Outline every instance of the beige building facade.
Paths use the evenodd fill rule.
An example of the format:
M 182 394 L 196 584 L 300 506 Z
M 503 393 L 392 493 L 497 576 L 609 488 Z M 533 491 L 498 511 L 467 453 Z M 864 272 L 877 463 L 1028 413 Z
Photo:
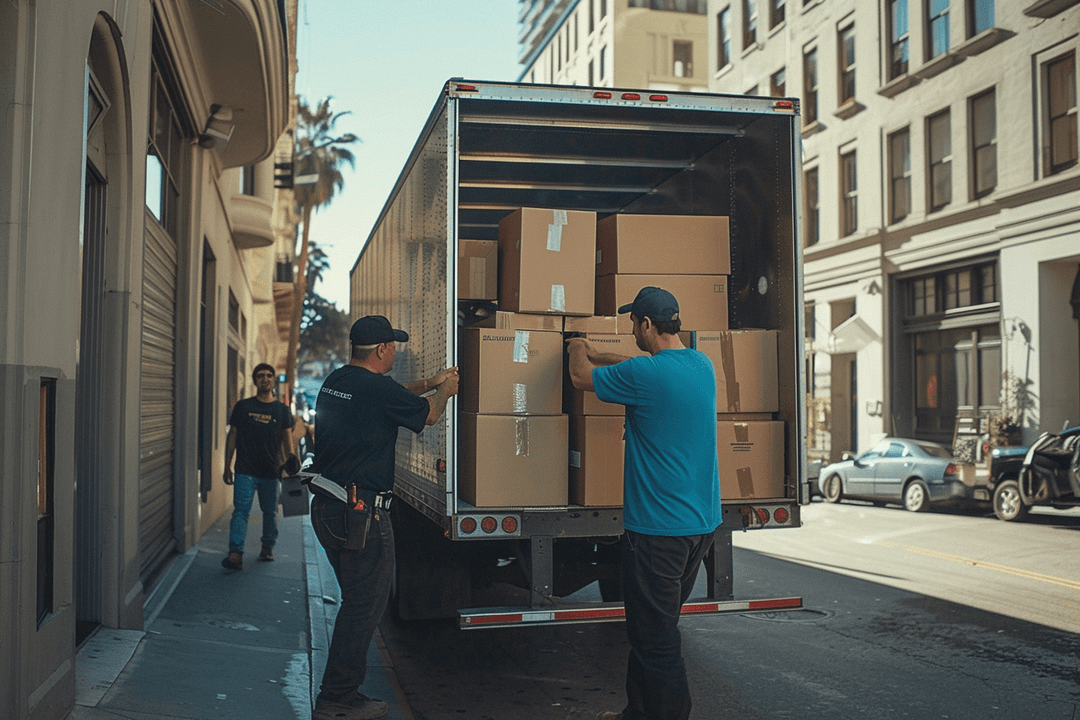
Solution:
M 519 0 L 519 13 L 521 54 L 519 60 L 524 69 L 519 81 L 532 83 L 682 91 L 704 91 L 708 90 L 706 0 Z
M 1008 414 L 1020 421 L 1024 441 L 1080 419 L 1080 170 L 1077 160 L 1077 57 L 1080 52 L 1080 3 L 1074 0 L 708 0 L 709 87 L 713 92 L 786 96 L 797 99 L 803 120 L 802 219 L 804 254 L 811 459 L 836 460 L 844 450 L 864 451 L 885 433 L 950 443 L 986 428 L 988 418 Z
M 279 144 L 289 121 L 296 0 L 14 0 L 0 4 L 0 392 L 4 433 L 0 434 L 0 701 L 0 718 L 63 718 L 74 703 L 76 646 L 98 627 L 142 629 L 145 612 L 172 560 L 192 546 L 231 505 L 231 494 L 221 482 L 228 409 L 238 397 L 252 393 L 250 369 L 263 360 L 283 369 L 285 348 L 273 295 L 277 258 L 291 248 L 287 221 L 276 216 L 275 161 L 291 157 L 291 140 Z

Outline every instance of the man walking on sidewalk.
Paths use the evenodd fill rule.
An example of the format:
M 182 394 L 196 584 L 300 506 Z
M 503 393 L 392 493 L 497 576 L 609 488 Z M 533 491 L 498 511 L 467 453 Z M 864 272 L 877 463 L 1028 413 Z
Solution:
M 408 334 L 393 327 L 384 316 L 367 316 L 356 321 L 350 331 L 351 361 L 328 376 L 320 390 L 315 435 L 315 460 L 310 470 L 345 488 L 346 502 L 316 492 L 312 499 L 311 522 L 337 578 L 342 597 L 327 658 L 327 662 L 313 716 L 314 720 L 369 720 L 383 716 L 390 710 L 385 702 L 367 697 L 358 690 L 366 678 L 368 648 L 387 604 L 394 561 L 394 537 L 389 513 L 395 473 L 395 448 L 399 426 L 417 433 L 438 421 L 449 399 L 458 392 L 457 367 L 443 370 L 430 379 L 400 384 L 388 376 L 396 353 L 395 342 L 408 342 Z M 435 390 L 426 398 L 419 395 Z
M 254 368 L 252 376 L 258 395 L 238 401 L 230 414 L 230 428 L 226 439 L 224 481 L 226 485 L 232 485 L 234 509 L 230 525 L 229 550 L 221 565 L 227 569 L 241 570 L 248 523 L 254 497 L 257 492 L 263 516 L 260 561 L 274 561 L 273 550 L 277 536 L 277 504 L 282 464 L 291 452 L 291 429 L 295 420 L 288 406 L 276 400 L 272 392 L 274 385 L 274 367 L 262 362 Z M 233 462 L 234 453 L 236 457 L 234 477 Z
M 585 339 L 568 340 L 570 377 L 576 389 L 594 391 L 600 400 L 625 405 L 624 534 L 622 541 L 622 581 L 627 633 L 630 646 L 626 682 L 627 706 L 621 713 L 605 711 L 596 720 L 688 720 L 692 706 L 678 627 L 682 607 L 693 588 L 702 560 L 712 545 L 714 531 L 721 522 L 716 434 L 715 374 L 711 361 L 699 351 L 685 348 L 677 335 L 681 328 L 678 302 L 670 292 L 653 286 L 640 289 L 633 303 L 619 308 L 619 314 L 630 312 L 637 346 L 651 355 L 632 358 L 598 351 Z

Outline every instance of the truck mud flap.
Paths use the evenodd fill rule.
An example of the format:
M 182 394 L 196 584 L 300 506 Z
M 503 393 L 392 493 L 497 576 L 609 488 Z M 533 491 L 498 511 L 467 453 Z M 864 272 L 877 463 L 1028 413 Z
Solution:
M 625 609 L 621 603 L 599 603 L 537 609 L 527 609 L 512 607 L 492 608 L 475 608 L 459 610 L 459 629 L 463 630 L 508 627 L 615 622 L 625 620 Z M 712 600 L 690 601 L 682 606 L 682 616 L 728 614 L 761 611 L 776 611 L 797 610 L 802 608 L 802 597 L 755 600 Z

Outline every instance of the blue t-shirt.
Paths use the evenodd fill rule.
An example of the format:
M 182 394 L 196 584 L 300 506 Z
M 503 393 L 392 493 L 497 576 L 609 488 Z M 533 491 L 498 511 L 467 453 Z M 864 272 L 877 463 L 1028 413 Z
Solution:
M 399 426 L 419 434 L 425 427 L 430 405 L 427 400 L 411 392 L 387 375 L 374 373 L 362 367 L 344 365 L 327 377 L 319 393 L 317 420 L 315 424 L 315 459 L 310 469 L 344 486 L 353 483 L 362 488 L 377 492 L 393 490 L 395 474 L 395 450 Z
M 665 536 L 683 536 L 712 533 L 721 522 L 716 433 L 716 381 L 712 362 L 701 352 L 691 349 L 668 349 L 651 356 L 635 357 L 614 365 L 595 368 L 592 375 L 596 394 L 601 401 L 626 405 L 626 437 L 624 471 L 624 527 L 637 533 Z

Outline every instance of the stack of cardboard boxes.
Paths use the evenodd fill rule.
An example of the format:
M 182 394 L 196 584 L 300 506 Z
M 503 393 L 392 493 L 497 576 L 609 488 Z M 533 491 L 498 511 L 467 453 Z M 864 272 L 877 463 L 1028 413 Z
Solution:
M 594 393 L 578 392 L 570 383 L 565 364 L 564 335 L 572 332 L 597 345 L 622 355 L 639 355 L 628 315 L 617 316 L 617 307 L 631 302 L 641 286 L 654 285 L 670 290 L 679 300 L 685 341 L 712 357 L 718 377 L 717 420 L 722 497 L 726 499 L 776 497 L 783 495 L 783 423 L 772 421 L 777 408 L 776 332 L 748 330 L 728 331 L 727 281 L 730 269 L 727 217 L 703 216 L 615 215 L 597 222 L 592 212 L 523 208 L 501 220 L 498 241 L 459 241 L 459 299 L 497 301 L 498 312 L 462 330 L 459 358 L 461 368 L 459 489 L 463 500 L 479 507 L 584 505 L 615 506 L 622 504 L 623 444 L 623 406 L 600 402 Z

